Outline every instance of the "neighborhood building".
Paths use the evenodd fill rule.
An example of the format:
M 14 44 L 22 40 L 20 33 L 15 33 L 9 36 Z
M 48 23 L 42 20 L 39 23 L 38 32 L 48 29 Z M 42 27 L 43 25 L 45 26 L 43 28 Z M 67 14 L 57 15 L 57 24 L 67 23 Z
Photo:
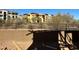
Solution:
M 22 16 L 23 17 L 23 19 L 26 19 L 28 22 L 33 23 L 33 22 L 38 23 L 41 22 L 44 23 L 48 21 L 48 18 L 50 18 L 52 15 L 49 15 L 49 14 L 30 13 L 30 14 L 25 14 Z M 36 20 L 34 20 L 35 18 Z M 37 18 L 37 19 L 36 19 Z M 39 20 L 38 20 L 39 19 Z
M 18 14 L 19 13 L 9 11 L 7 10 L 0 10 L 0 19 L 2 20 L 15 19 L 17 18 Z
M 49 20 L 53 15 L 46 14 L 36 13 L 31 13 L 20 15 L 18 15 L 18 13 L 13 11 L 5 10 L 0 9 L 0 20 L 7 20 L 16 19 L 17 21 L 17 17 L 18 18 L 22 20 L 27 20 L 24 22 L 33 23 L 45 23 L 49 21 L 51 20 Z

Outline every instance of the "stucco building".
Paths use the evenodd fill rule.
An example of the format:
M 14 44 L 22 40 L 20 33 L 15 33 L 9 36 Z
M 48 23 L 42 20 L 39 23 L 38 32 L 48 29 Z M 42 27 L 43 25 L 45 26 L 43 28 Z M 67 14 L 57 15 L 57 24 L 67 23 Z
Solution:
M 2 20 L 15 19 L 17 18 L 18 14 L 19 13 L 9 11 L 7 10 L 0 10 L 0 19 Z
M 44 23 L 47 22 L 48 19 L 49 17 L 49 15 L 47 14 L 30 13 L 30 14 L 25 14 L 22 16 L 23 17 L 23 19 L 26 19 L 28 22 L 32 23 L 35 22 L 38 23 L 41 22 Z M 36 20 L 34 20 L 35 18 Z M 36 18 L 37 18 L 37 19 Z M 28 20 L 27 20 L 28 19 Z M 38 20 L 39 19 L 39 20 Z

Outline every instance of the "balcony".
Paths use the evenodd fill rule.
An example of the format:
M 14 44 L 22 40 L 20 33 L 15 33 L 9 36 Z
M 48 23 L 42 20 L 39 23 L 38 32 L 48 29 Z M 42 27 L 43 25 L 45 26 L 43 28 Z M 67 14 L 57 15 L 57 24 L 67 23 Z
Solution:
M 0 13 L 1 16 L 3 14 L 1 13 Z
M 2 17 L 4 16 L 0 14 L 0 17 Z

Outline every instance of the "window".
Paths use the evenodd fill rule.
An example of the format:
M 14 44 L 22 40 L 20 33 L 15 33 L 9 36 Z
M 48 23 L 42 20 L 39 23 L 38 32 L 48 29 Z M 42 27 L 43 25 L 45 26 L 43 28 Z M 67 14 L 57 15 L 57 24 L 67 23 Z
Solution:
M 17 19 L 17 16 L 16 17 Z
M 6 12 L 4 12 L 4 20 L 6 20 Z
M 1 14 L 3 12 L 1 11 L 0 11 Z
M 10 12 L 7 14 L 12 14 Z
M 1 18 L 3 15 L 0 15 Z
M 14 16 L 11 17 L 14 19 Z

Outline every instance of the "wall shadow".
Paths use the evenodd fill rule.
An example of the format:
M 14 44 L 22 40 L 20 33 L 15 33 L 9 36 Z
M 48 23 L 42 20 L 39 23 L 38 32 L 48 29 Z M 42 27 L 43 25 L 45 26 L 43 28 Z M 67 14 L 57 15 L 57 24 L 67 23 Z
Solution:
M 79 31 L 73 31 L 72 34 L 72 39 L 73 37 L 72 41 L 74 45 L 78 50 L 79 48 Z
M 33 33 L 33 44 L 27 49 L 30 50 L 58 50 L 59 49 L 58 40 L 58 31 L 36 31 L 34 32 Z
M 70 32 L 68 33 L 72 33 L 72 37 L 73 49 L 69 49 L 71 50 L 73 50 L 77 49 L 78 51 L 79 47 L 79 31 L 67 31 L 67 33 Z

